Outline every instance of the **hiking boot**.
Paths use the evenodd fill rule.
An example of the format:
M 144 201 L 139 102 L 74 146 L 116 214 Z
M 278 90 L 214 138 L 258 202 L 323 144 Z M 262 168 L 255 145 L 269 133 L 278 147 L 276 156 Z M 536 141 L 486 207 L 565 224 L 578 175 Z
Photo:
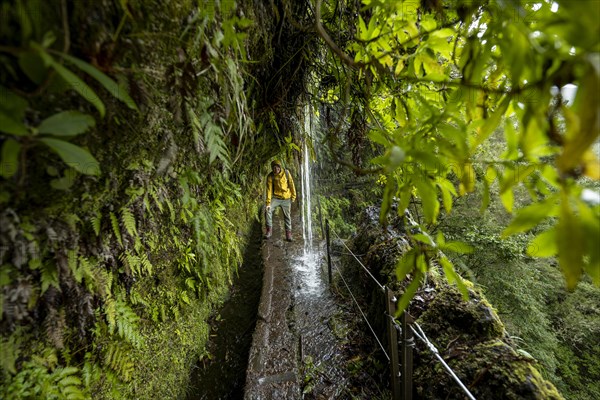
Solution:
M 292 233 L 291 230 L 286 230 L 286 238 L 285 240 L 289 242 L 292 242 L 293 241 L 292 237 Z
M 266 232 L 264 236 L 265 239 L 269 239 L 272 235 L 272 227 L 270 226 L 266 226 Z

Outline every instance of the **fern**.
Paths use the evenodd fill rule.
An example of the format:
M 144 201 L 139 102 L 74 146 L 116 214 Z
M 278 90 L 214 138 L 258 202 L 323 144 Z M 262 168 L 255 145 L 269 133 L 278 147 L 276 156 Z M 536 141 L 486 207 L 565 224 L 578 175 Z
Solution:
M 170 221 L 173 223 L 175 223 L 175 213 L 174 208 L 171 202 L 168 198 L 165 198 L 165 201 L 169 209 L 170 217 Z
M 69 268 L 73 276 L 77 283 L 81 283 L 81 282 L 83 278 L 82 274 L 80 273 L 78 260 L 77 255 L 77 250 L 67 250 L 67 259 Z
M 102 216 L 100 212 L 96 211 L 95 215 L 91 216 L 89 220 L 92 228 L 97 236 L 99 236 L 101 227 L 101 222 Z
M 90 267 L 90 275 L 88 285 L 88 290 L 93 293 L 98 294 L 104 298 L 110 290 L 110 277 L 108 272 L 102 268 L 94 268 Z
M 145 253 L 140 256 L 141 267 L 142 266 L 144 270 L 144 272 L 148 275 L 152 275 L 153 271 L 153 266 Z
M 123 243 L 121 233 L 119 226 L 118 220 L 114 213 L 110 211 L 110 217 L 112 228 L 118 242 L 123 247 Z
M 19 335 L 13 334 L 8 338 L 0 337 L 0 366 L 2 370 L 12 374 L 16 374 L 17 372 L 15 365 L 16 361 L 20 355 L 19 342 L 18 343 Z
M 130 352 L 130 347 L 119 343 L 112 343 L 107 346 L 107 349 L 104 358 L 104 364 L 117 373 L 117 374 L 123 381 L 128 382 L 131 380 L 134 370 L 134 364 Z
M 56 265 L 52 262 L 44 263 L 41 273 L 41 294 L 44 294 L 50 286 L 52 286 L 58 289 L 59 287 L 59 280 L 58 271 Z
M 109 334 L 114 335 L 115 331 L 120 337 L 137 348 L 143 343 L 143 338 L 139 332 L 138 324 L 139 320 L 139 316 L 122 300 L 115 300 L 111 298 L 105 302 L 105 313 L 108 324 L 108 328 Z
M 140 275 L 140 267 L 141 263 L 139 257 L 127 251 L 119 256 L 120 261 L 124 264 L 126 272 L 130 274 L 136 275 Z
M 105 302 L 104 307 L 104 311 L 108 325 L 109 334 L 113 335 L 116 327 L 116 320 L 117 316 L 116 307 L 116 301 L 112 298 L 108 298 Z
M 221 160 L 226 169 L 230 169 L 229 155 L 226 144 L 223 139 L 223 133 L 221 127 L 213 123 L 211 118 L 205 126 L 204 131 L 207 148 L 209 152 L 209 163 L 212 164 L 217 159 Z
M 76 375 L 79 373 L 79 369 L 74 367 L 68 367 L 55 370 L 53 375 L 55 376 L 53 380 L 55 391 L 60 395 L 56 398 L 62 398 L 70 400 L 75 400 L 86 399 L 87 397 L 82 389 L 82 380 Z
M 121 210 L 121 220 L 126 230 L 129 234 L 133 238 L 137 237 L 137 233 L 136 222 L 135 218 L 131 212 L 127 207 L 122 207 Z

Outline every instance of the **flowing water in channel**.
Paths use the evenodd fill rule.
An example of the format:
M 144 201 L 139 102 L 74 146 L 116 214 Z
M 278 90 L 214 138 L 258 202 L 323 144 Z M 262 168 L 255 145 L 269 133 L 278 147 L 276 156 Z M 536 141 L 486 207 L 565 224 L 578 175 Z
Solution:
M 301 253 L 293 259 L 294 283 L 295 288 L 293 301 L 294 305 L 295 334 L 299 337 L 303 370 L 303 374 L 300 378 L 307 382 L 307 376 L 312 376 L 304 388 L 306 393 L 304 398 L 337 398 L 346 386 L 346 376 L 341 368 L 343 355 L 337 340 L 332 330 L 333 323 L 332 318 L 340 312 L 329 290 L 324 269 L 325 254 L 322 241 L 314 241 L 312 226 L 312 195 L 311 156 L 308 146 L 305 141 L 303 148 L 302 183 L 302 216 L 304 247 Z M 305 112 L 305 137 L 312 137 L 315 128 L 311 110 L 307 105 Z

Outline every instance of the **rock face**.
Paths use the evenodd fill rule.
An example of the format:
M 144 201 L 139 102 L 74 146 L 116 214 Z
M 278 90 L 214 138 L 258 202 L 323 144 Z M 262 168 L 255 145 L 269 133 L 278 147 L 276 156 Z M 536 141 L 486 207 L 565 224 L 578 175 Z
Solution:
M 554 386 L 543 378 L 535 366 L 536 362 L 531 356 L 518 350 L 510 340 L 498 315 L 479 290 L 469 283 L 469 300 L 465 301 L 455 287 L 448 285 L 444 277 L 437 271 L 433 270 L 410 304 L 408 311 L 458 377 L 477 399 L 563 399 Z M 397 282 L 394 270 L 397 259 L 409 246 L 402 217 L 389 220 L 389 226 L 383 229 L 378 222 L 379 209 L 373 207 L 365 210 L 359 229 L 353 240 L 353 251 L 364 255 L 365 265 L 380 283 L 394 289 L 399 297 L 409 282 Z M 416 338 L 416 347 L 414 351 L 413 394 L 416 399 L 466 399 L 464 393 L 431 352 L 420 340 Z M 381 308 L 377 308 L 378 286 L 370 286 L 371 278 L 358 271 L 357 276 L 364 295 L 371 298 L 373 319 L 377 320 L 376 309 L 381 315 Z M 380 326 L 379 332 L 385 332 L 385 328 Z

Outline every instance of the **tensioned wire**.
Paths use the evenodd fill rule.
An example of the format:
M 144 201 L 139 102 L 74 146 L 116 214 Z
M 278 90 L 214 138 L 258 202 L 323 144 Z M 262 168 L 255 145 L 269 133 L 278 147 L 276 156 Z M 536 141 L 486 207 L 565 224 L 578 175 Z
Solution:
M 439 354 L 439 352 L 435 346 L 430 342 L 422 329 L 415 321 L 410 327 L 413 332 L 419 339 L 423 341 L 430 350 L 436 357 L 457 383 L 469 398 L 471 400 L 476 400 L 476 399 L 464 384 L 460 380 Z M 332 264 L 336 269 L 338 271 L 339 275 L 363 317 L 380 346 L 389 362 L 390 360 L 389 356 L 377 336 L 350 289 L 341 272 L 338 268 L 336 264 L 332 262 Z M 350 249 L 334 230 L 330 228 L 330 229 L 341 242 L 348 251 L 350 255 L 352 255 L 361 266 L 383 291 L 385 291 L 385 286 L 381 285 L 366 267 Z M 401 328 L 393 316 L 388 315 L 393 322 L 397 329 L 401 330 Z M 416 325 L 418 332 L 415 329 L 412 325 Z
M 378 337 L 358 303 L 356 299 L 351 291 L 349 286 L 345 280 L 341 272 L 338 268 L 336 264 L 332 262 L 332 264 L 337 270 L 339 275 L 347 289 L 354 302 L 359 310 L 363 318 L 367 324 L 373 335 L 377 341 L 389 363 L 390 358 L 381 342 Z
M 372 274 L 367 268 L 357 257 L 348 247 L 345 243 L 334 230 L 330 227 L 330 231 L 332 231 L 335 235 L 341 241 L 344 246 L 349 252 L 357 261 L 361 266 L 375 282 L 380 288 L 384 293 L 385 291 L 385 287 L 379 283 L 379 282 Z

